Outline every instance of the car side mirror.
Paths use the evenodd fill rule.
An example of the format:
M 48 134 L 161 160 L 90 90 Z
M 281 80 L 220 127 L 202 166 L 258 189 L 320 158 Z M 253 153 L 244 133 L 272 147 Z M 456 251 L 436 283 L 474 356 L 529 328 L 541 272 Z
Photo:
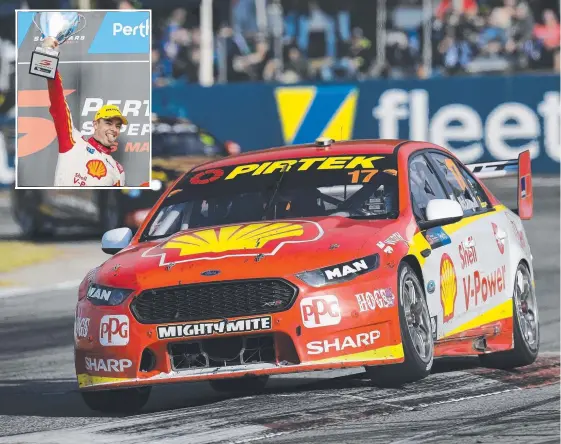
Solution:
M 133 236 L 132 229 L 125 227 L 110 230 L 104 233 L 101 243 L 102 243 L 102 251 L 106 253 L 112 255 L 117 253 L 123 249 L 128 246 Z
M 436 199 L 429 201 L 429 202 L 426 208 L 426 214 L 427 220 L 418 222 L 421 230 L 424 230 L 435 227 L 455 223 L 462 219 L 464 215 L 461 205 L 456 201 L 448 199 Z

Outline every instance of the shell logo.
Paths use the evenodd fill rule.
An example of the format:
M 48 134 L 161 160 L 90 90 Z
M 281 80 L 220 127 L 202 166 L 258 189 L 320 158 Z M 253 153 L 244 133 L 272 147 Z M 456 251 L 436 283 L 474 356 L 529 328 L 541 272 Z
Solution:
M 444 253 L 441 258 L 440 267 L 440 279 L 441 303 L 443 310 L 443 321 L 447 322 L 454 317 L 454 310 L 457 293 L 457 277 L 453 262 L 448 254 Z
M 257 254 L 274 255 L 285 243 L 299 243 L 315 241 L 323 235 L 323 231 L 320 225 L 314 222 L 301 220 L 303 221 L 266 222 L 230 225 L 218 228 L 209 228 L 178 235 L 158 246 L 151 249 L 143 254 L 143 257 L 163 256 L 159 265 L 166 265 L 172 262 L 177 263 L 205 259 L 215 259 L 236 256 L 253 256 Z
M 107 168 L 105 164 L 101 160 L 95 159 L 96 160 L 91 160 L 86 163 L 87 171 L 88 169 L 88 174 L 95 178 L 100 179 L 105 176 L 106 176 L 107 172 Z

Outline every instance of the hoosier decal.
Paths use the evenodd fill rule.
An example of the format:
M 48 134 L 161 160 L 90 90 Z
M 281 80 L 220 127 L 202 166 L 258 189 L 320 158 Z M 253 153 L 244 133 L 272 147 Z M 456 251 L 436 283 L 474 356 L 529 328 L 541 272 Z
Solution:
M 225 320 L 214 322 L 208 322 L 158 326 L 157 329 L 158 338 L 162 339 L 203 336 L 217 334 L 271 330 L 272 320 L 269 315 L 264 317 L 242 319 L 233 321 Z

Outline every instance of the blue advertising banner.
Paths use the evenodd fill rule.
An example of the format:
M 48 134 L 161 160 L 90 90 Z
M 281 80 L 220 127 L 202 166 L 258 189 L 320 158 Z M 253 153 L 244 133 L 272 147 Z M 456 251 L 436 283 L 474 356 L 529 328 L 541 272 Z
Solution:
M 527 149 L 531 150 L 533 171 L 537 173 L 559 174 L 560 163 L 560 88 L 559 77 L 554 75 L 516 75 L 518 76 L 456 77 L 422 80 L 375 80 L 349 84 L 334 84 L 279 86 L 267 84 L 233 84 L 204 88 L 194 85 L 181 85 L 153 89 L 153 112 L 160 114 L 172 114 L 187 117 L 224 140 L 232 140 L 240 144 L 244 151 L 283 145 L 313 142 L 318 136 L 330 137 L 336 140 L 376 138 L 397 138 L 430 141 L 451 149 L 466 163 L 517 158 L 519 152 Z

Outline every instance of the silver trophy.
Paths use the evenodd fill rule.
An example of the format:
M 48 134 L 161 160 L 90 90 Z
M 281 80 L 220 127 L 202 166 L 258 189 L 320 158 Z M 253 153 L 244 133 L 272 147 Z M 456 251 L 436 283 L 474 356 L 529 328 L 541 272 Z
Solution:
M 84 16 L 75 12 L 39 12 L 34 15 L 33 21 L 36 26 L 42 33 L 42 38 L 52 37 L 57 41 L 59 45 L 63 43 L 71 36 L 79 32 L 85 28 L 85 20 Z M 59 60 L 59 52 L 52 49 L 39 46 L 32 53 L 29 73 L 31 74 L 50 79 L 54 79 Z

